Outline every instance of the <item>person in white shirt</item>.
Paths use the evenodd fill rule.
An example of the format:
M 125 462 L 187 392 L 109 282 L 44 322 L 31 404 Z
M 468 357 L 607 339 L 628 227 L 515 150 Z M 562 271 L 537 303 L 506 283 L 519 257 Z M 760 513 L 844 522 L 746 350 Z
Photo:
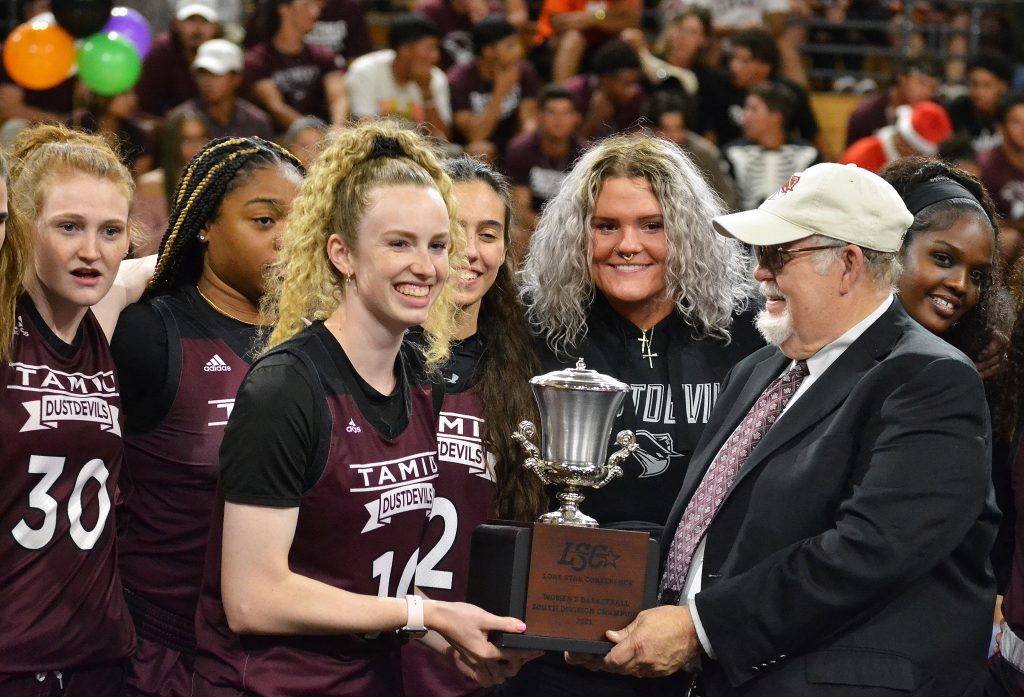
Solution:
M 346 77 L 352 116 L 358 119 L 372 118 L 384 115 L 396 115 L 427 126 L 434 137 L 450 139 L 452 118 L 448 80 L 438 66 L 440 58 L 439 39 L 440 32 L 434 23 L 422 15 L 409 13 L 397 17 L 389 30 L 389 48 L 367 54 L 353 61 Z

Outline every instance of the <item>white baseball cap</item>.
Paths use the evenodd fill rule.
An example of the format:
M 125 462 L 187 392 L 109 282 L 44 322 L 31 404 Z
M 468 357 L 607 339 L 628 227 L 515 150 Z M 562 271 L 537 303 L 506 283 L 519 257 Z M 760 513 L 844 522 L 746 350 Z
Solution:
M 204 2 L 201 0 L 179 0 L 176 6 L 175 16 L 179 21 L 183 21 L 193 16 L 200 16 L 210 22 L 219 22 L 219 15 L 215 6 L 212 2 Z
M 716 217 L 712 221 L 716 231 L 725 236 L 733 237 L 751 245 L 764 246 L 783 244 L 813 235 L 822 235 L 870 249 L 886 252 L 899 251 L 904 235 L 914 219 L 896 190 L 878 175 L 852 164 L 823 163 L 811 167 L 793 176 L 756 209 Z
M 200 45 L 191 66 L 193 70 L 204 69 L 216 75 L 223 75 L 229 72 L 241 72 L 243 65 L 243 55 L 241 49 L 235 44 L 224 39 L 211 39 Z

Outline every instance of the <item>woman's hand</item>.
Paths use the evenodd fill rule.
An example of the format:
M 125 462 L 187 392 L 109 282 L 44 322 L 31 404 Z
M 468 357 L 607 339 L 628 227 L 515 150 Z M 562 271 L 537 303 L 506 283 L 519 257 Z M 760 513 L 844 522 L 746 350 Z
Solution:
M 424 605 L 425 623 L 444 637 L 451 644 L 445 651 L 453 660 L 461 672 L 486 687 L 498 684 L 515 675 L 524 663 L 541 655 L 540 651 L 501 649 L 488 641 L 488 634 L 492 631 L 511 633 L 525 633 L 526 625 L 519 619 L 494 615 L 470 604 L 432 601 L 425 598 Z

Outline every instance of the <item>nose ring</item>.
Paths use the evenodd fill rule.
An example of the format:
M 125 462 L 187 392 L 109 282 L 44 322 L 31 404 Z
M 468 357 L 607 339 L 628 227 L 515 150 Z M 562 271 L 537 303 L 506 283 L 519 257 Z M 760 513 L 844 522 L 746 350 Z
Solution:
M 635 253 L 624 254 L 616 247 L 614 250 L 624 261 L 629 262 L 633 257 Z

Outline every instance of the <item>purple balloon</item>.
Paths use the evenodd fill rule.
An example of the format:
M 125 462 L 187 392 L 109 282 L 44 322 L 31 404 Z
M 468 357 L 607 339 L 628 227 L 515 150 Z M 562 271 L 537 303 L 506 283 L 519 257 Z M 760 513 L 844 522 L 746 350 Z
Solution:
M 138 51 L 140 58 L 145 58 L 150 49 L 152 38 L 148 20 L 135 9 L 124 7 L 114 7 L 111 11 L 109 19 L 102 29 L 102 33 L 116 32 L 131 42 Z

